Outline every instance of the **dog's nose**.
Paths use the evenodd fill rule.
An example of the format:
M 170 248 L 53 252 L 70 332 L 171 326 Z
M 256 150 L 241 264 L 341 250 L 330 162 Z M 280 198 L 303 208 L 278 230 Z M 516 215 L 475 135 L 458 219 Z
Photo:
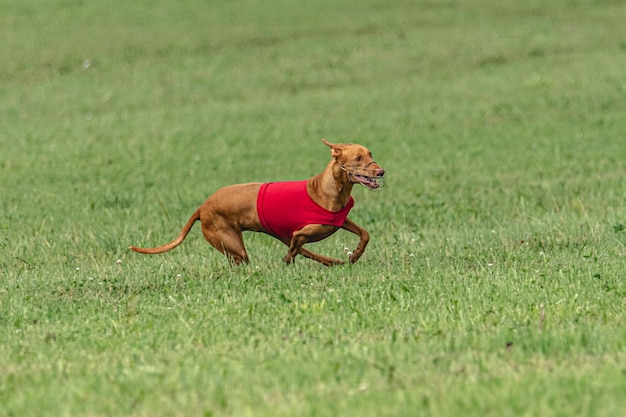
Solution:
M 375 170 L 375 175 L 378 177 L 383 177 L 385 173 L 385 170 L 382 168 Z

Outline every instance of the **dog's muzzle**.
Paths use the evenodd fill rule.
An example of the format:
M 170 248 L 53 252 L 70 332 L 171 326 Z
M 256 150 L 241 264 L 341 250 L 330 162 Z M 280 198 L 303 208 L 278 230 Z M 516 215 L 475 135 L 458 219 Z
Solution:
M 385 170 L 382 168 L 373 169 L 367 167 L 376 162 L 371 162 L 363 168 L 359 168 L 351 170 L 342 165 L 341 169 L 347 173 L 349 180 L 353 183 L 357 183 L 362 185 L 371 191 L 380 190 L 384 187 L 385 181 Z

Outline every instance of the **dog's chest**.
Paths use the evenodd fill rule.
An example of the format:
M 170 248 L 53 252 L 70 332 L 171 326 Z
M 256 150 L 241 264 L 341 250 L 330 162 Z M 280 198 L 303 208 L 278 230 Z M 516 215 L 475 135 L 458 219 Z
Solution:
M 306 188 L 307 180 L 302 181 L 276 182 L 266 183 L 262 185 L 257 198 L 257 209 L 260 221 L 264 228 L 274 235 L 285 238 L 290 238 L 294 232 L 309 224 L 321 224 L 341 227 L 354 203 L 351 196 L 348 205 L 338 212 L 332 212 L 325 209 L 313 201 L 308 194 Z

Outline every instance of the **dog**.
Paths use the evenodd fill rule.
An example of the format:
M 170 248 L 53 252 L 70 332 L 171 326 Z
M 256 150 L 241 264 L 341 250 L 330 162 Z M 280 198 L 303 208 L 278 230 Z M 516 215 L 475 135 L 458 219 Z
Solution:
M 266 233 L 281 241 L 289 247 L 284 262 L 290 265 L 298 254 L 329 266 L 343 264 L 343 261 L 311 252 L 303 247 L 306 243 L 319 241 L 330 236 L 340 228 L 356 234 L 360 240 L 355 250 L 349 253 L 349 262 L 354 263 L 362 256 L 369 241 L 369 233 L 346 216 L 355 203 L 350 193 L 356 183 L 371 189 L 377 189 L 383 185 L 385 170 L 374 161 L 370 151 L 360 144 L 334 144 L 322 139 L 323 143 L 330 148 L 331 160 L 321 173 L 303 181 L 274 182 L 264 183 L 256 182 L 226 186 L 216 191 L 196 210 L 182 230 L 179 236 L 169 243 L 153 248 L 128 247 L 133 251 L 148 254 L 159 254 L 173 249 L 182 243 L 196 221 L 200 220 L 204 237 L 212 246 L 225 255 L 233 264 L 249 263 L 249 259 L 242 237 L 242 231 L 252 231 Z

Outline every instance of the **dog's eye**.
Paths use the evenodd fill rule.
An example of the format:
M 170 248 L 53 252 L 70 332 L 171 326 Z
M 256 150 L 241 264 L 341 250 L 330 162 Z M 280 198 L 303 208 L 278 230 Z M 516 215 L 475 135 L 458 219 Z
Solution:
M 357 156 L 355 159 L 356 162 L 361 162 L 362 158 L 361 156 Z

